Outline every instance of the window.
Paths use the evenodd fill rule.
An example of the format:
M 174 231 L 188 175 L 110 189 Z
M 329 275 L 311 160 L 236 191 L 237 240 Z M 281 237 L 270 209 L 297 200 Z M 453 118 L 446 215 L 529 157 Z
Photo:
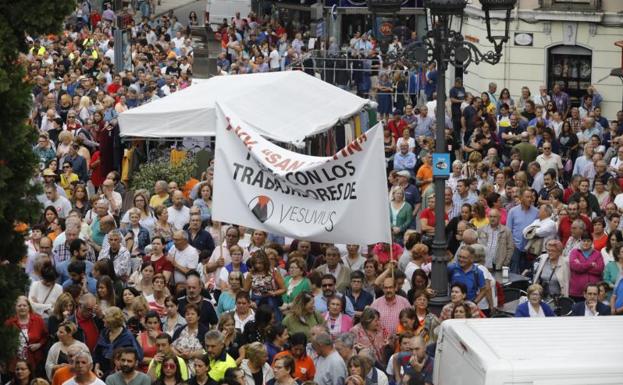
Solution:
M 563 10 L 572 11 L 601 11 L 601 0 L 541 0 L 541 9 Z

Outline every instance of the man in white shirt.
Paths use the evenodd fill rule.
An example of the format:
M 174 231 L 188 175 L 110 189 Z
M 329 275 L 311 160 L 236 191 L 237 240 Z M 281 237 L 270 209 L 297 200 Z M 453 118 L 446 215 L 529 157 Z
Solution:
M 272 45 L 269 55 L 269 65 L 270 71 L 278 71 L 280 70 L 281 62 L 281 57 L 276 47 Z
M 471 246 L 474 248 L 474 263 L 477 268 L 482 271 L 485 279 L 487 292 L 484 298 L 480 300 L 477 305 L 488 317 L 491 310 L 497 308 L 496 285 L 495 279 L 489 270 L 484 265 L 486 257 L 486 248 L 481 244 L 476 244 Z
M 184 42 L 184 38 L 182 35 L 181 31 L 177 31 L 175 37 L 171 39 L 171 43 L 172 41 L 174 43 L 176 48 L 180 48 L 183 46 Z
M 544 172 L 550 169 L 554 169 L 556 171 L 556 175 L 558 175 L 563 171 L 563 167 L 560 155 L 556 154 L 552 152 L 552 142 L 543 142 L 543 153 L 537 156 L 536 161 L 540 166 L 542 171 Z
M 110 207 L 109 208 L 110 213 L 118 216 L 122 207 L 122 197 L 120 193 L 114 191 L 115 184 L 114 180 L 106 178 L 102 185 L 102 194 L 101 198 L 106 199 L 109 203 Z
M 214 273 L 215 280 L 215 284 L 218 283 L 218 278 L 221 274 L 221 269 L 226 265 L 231 264 L 231 257 L 229 249 L 233 246 L 239 244 L 241 234 L 238 228 L 231 226 L 225 232 L 225 241 L 223 245 L 216 247 L 206 265 L 204 273 L 211 274 L 209 273 Z M 246 263 L 250 257 L 250 255 L 247 249 L 243 247 L 243 255 L 242 262 Z
M 184 283 L 186 280 L 186 274 L 191 270 L 196 269 L 199 263 L 199 255 L 196 249 L 189 244 L 186 233 L 182 230 L 176 230 L 173 234 L 174 247 L 169 252 L 167 258 L 173 265 L 175 269 L 174 272 L 174 278 L 176 283 Z
M 530 230 L 535 229 L 535 236 L 543 239 L 542 248 L 543 252 L 548 241 L 553 239 L 557 239 L 557 224 L 551 218 L 553 211 L 552 207 L 548 204 L 543 204 L 539 209 L 537 218 L 529 225 L 523 229 L 523 234 L 525 238 Z
M 190 209 L 184 205 L 184 196 L 182 192 L 178 190 L 175 190 L 172 195 L 172 199 L 173 205 L 167 209 L 169 218 L 168 221 L 175 229 L 183 229 L 185 225 L 190 222 Z
M 70 201 L 66 198 L 58 194 L 55 186 L 49 185 L 45 185 L 45 192 L 46 198 L 44 202 L 44 207 L 50 206 L 54 207 L 60 218 L 65 219 L 69 214 L 72 208 Z

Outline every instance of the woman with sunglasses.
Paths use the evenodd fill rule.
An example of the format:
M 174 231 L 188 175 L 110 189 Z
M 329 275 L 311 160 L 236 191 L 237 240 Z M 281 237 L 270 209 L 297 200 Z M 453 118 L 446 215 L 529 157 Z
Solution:
M 60 176 L 60 185 L 65 191 L 67 197 L 71 199 L 73 196 L 74 186 L 79 182 L 79 178 L 77 174 L 73 172 L 72 164 L 68 161 L 64 161 L 62 167 L 62 173 Z
M 158 378 L 154 381 L 152 385 L 179 385 L 183 384 L 182 376 L 181 371 L 178 365 L 177 358 L 172 354 L 166 354 L 163 360 L 162 369 Z

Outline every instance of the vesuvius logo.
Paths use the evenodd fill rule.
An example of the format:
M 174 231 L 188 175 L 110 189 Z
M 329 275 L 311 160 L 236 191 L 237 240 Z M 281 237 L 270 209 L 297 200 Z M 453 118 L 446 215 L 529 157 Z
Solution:
M 248 206 L 251 211 L 258 220 L 262 223 L 266 221 L 272 216 L 274 209 L 274 205 L 272 199 L 264 195 L 260 195 L 255 197 L 249 202 Z

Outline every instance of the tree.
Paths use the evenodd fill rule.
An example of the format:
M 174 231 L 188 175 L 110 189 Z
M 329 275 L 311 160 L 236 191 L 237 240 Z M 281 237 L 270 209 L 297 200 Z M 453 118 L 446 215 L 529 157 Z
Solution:
M 19 264 L 26 252 L 23 235 L 17 223 L 31 223 L 40 214 L 40 206 L 35 198 L 39 188 L 32 183 L 32 177 L 38 165 L 38 161 L 31 149 L 37 138 L 37 130 L 27 122 L 31 107 L 31 85 L 26 80 L 25 68 L 19 53 L 26 53 L 27 48 L 26 34 L 37 36 L 60 31 L 64 19 L 68 16 L 75 6 L 75 0 L 57 0 L 51 1 L 29 0 L 0 0 L 0 175 L 0 339 L 2 347 L 0 351 L 0 363 L 15 356 L 17 341 L 17 330 L 4 327 L 5 322 L 14 312 L 14 305 L 17 296 L 24 293 L 27 283 L 27 278 Z

